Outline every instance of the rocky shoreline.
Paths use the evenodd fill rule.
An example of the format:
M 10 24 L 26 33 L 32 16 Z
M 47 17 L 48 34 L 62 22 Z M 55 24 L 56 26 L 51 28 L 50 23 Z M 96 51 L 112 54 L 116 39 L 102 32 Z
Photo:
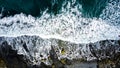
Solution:
M 14 38 L 1 37 L 0 40 L 0 68 L 119 68 L 120 66 L 120 40 L 104 40 L 93 43 L 83 44 L 77 44 L 66 41 L 64 41 L 56 39 L 49 39 L 45 40 L 40 38 L 41 37 L 33 36 L 23 36 Z M 41 48 L 46 50 L 38 51 L 40 48 L 38 47 L 43 47 Z M 46 47 L 48 48 L 48 52 L 47 49 L 43 46 L 45 45 L 50 47 L 50 48 Z M 38 40 L 39 42 L 41 44 L 38 44 Z M 38 54 L 36 57 L 36 53 Z M 71 49 L 69 48 L 70 46 L 71 48 Z M 47 41 L 50 41 L 50 43 L 49 42 Z M 19 46 L 18 44 L 19 42 Z M 34 46 L 33 44 L 34 42 Z M 50 44 L 50 46 L 48 45 Z M 46 55 L 47 53 L 47 57 Z M 30 41 L 31 40 L 33 41 Z M 31 50 L 32 49 L 34 50 Z M 71 56 L 72 55 L 74 56 Z

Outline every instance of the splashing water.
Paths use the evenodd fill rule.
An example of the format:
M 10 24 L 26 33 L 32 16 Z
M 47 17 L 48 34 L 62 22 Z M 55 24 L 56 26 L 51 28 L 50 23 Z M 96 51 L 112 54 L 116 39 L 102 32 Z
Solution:
M 36 18 L 30 15 L 26 16 L 25 14 L 21 13 L 22 14 L 17 14 L 13 16 L 5 17 L 1 19 L 0 20 L 0 36 L 4 36 L 5 38 L 3 39 L 7 40 L 12 47 L 13 49 L 18 51 L 18 54 L 22 54 L 28 57 L 33 63 L 34 64 L 40 64 L 41 59 L 45 58 L 48 58 L 48 54 L 51 48 L 51 45 L 53 45 L 59 48 L 59 40 L 57 40 L 55 39 L 60 39 L 60 40 L 65 41 L 63 47 L 67 47 L 67 52 L 64 56 L 60 53 L 58 53 L 58 58 L 62 58 L 66 57 L 70 59 L 76 58 L 80 58 L 84 56 L 84 57 L 88 57 L 87 59 L 91 60 L 93 58 L 90 58 L 90 50 L 88 46 L 86 45 L 81 45 L 79 44 L 85 43 L 85 44 L 98 41 L 109 39 L 115 40 L 119 39 L 118 35 L 120 34 L 120 30 L 119 26 L 120 20 L 119 21 L 120 15 L 119 16 L 120 8 L 120 2 L 114 1 L 111 0 L 103 11 L 99 18 L 87 18 L 83 17 L 82 12 L 79 11 L 82 10 L 82 5 L 77 5 L 73 8 L 69 2 L 68 1 L 67 8 L 62 7 L 62 13 L 54 15 L 49 15 L 51 14 L 47 13 L 47 10 L 43 12 L 42 16 Z M 28 50 L 31 52 L 27 53 L 23 47 L 23 43 L 21 43 L 21 39 L 22 40 L 27 44 Z M 50 64 L 48 60 L 49 59 L 47 59 L 46 64 Z M 82 54 L 79 54 L 79 51 L 82 51 Z M 43 58 L 40 57 L 41 53 L 43 56 Z M 68 43 L 70 42 L 74 42 L 75 43 Z M 29 35 L 27 36 L 22 36 L 24 35 Z M 69 53 L 72 51 L 72 54 Z M 42 38 L 38 38 L 38 36 L 40 37 Z M 98 43 L 97 42 L 98 45 L 97 46 L 100 44 Z M 66 42 L 66 41 L 70 41 L 68 42 Z M 59 51 L 61 50 L 59 49 L 58 49 Z M 12 37 L 17 37 L 15 38 Z M 32 60 L 31 58 L 32 56 Z
M 96 18 L 90 19 L 92 18 L 86 18 L 82 17 L 82 15 L 80 11 L 78 11 L 78 7 L 82 9 L 80 4 L 74 8 L 71 8 L 70 3 L 68 3 L 67 9 L 69 9 L 70 10 L 66 10 L 66 8 L 61 9 L 66 12 L 64 12 L 60 14 L 55 15 L 57 16 L 51 15 L 45 12 L 43 14 L 40 18 L 35 18 L 31 16 L 32 15 L 27 16 L 21 13 L 22 14 L 17 14 L 13 16 L 7 17 L 3 17 L 5 18 L 0 19 L 0 36 L 17 37 L 17 36 L 26 35 L 35 35 L 39 36 L 43 38 L 53 38 L 65 40 L 78 43 L 86 43 L 93 42 L 101 40 L 110 39 L 118 39 L 118 34 L 119 36 L 120 32 L 119 28 L 115 27 L 114 25 L 110 25 L 109 22 L 112 22 L 114 17 L 112 18 L 108 18 L 105 14 L 109 14 L 109 11 L 110 13 L 112 8 L 113 8 L 113 12 L 117 11 L 113 7 L 110 6 L 115 6 L 110 3 L 108 5 L 101 15 L 101 18 Z M 115 21 L 119 22 L 119 19 L 116 19 L 120 16 L 117 14 L 115 14 L 111 16 L 118 16 L 115 20 Z M 117 4 L 114 1 L 112 3 Z M 105 10 L 108 12 L 104 13 Z M 111 7 L 111 9 L 108 8 Z M 118 12 L 117 12 L 115 13 L 120 13 Z M 108 16 L 111 17 L 110 15 Z M 118 7 L 119 8 L 119 4 Z M 117 10 L 119 11 L 119 9 Z M 110 20 L 112 19 L 112 21 Z

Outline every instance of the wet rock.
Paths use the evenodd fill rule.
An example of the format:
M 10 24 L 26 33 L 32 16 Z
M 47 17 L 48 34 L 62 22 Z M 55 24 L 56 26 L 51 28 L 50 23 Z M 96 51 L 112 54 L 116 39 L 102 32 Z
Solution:
M 27 68 L 27 64 L 25 60 L 24 62 L 24 58 L 23 55 L 18 55 L 16 50 L 13 50 L 11 46 L 9 45 L 8 45 L 7 41 L 5 41 L 1 44 L 3 45 L 0 45 L 0 58 L 1 58 L 5 61 L 7 68 Z
M 51 68 L 53 67 L 45 64 L 46 63 L 41 62 L 40 67 L 37 68 Z
M 53 47 L 54 46 L 51 46 L 50 57 L 53 62 L 53 65 L 51 65 L 55 67 L 53 68 L 65 68 L 63 63 L 59 61 L 58 57 Z
M 5 39 L 1 41 L 0 42 L 0 57 L 4 62 L 6 66 L 6 67 L 11 68 L 81 68 L 79 67 L 83 68 L 83 66 L 87 66 L 89 68 L 89 67 L 94 68 L 114 68 L 119 68 L 120 64 L 120 47 L 119 40 L 104 40 L 93 43 L 83 44 L 77 44 L 65 41 L 60 41 L 57 39 L 47 40 L 35 37 L 23 36 L 25 37 L 10 38 L 10 41 Z M 91 58 L 90 57 L 93 57 L 96 58 L 91 60 Z M 70 57 L 74 58 L 72 59 L 70 59 Z M 46 50 L 45 47 L 45 46 L 47 46 Z M 74 56 L 74 55 L 78 54 L 76 55 L 78 56 Z M 90 58 L 90 61 L 89 59 L 86 58 Z M 14 41 L 11 40 L 13 39 Z M 85 50 L 83 49 L 86 48 Z M 73 56 L 69 56 L 70 55 L 71 55 Z M 44 48 L 42 48 L 43 46 Z M 80 57 L 82 58 L 79 58 Z
M 27 47 L 26 42 L 25 44 L 24 42 L 23 47 L 28 53 L 29 51 Z
M 94 57 L 96 57 L 96 58 L 98 65 L 99 68 L 119 68 L 120 66 L 120 52 L 119 51 L 120 47 L 119 40 L 115 41 L 116 40 L 102 40 L 104 41 L 99 41 L 99 45 L 97 48 L 94 43 L 93 45 L 93 43 L 88 46 L 90 46 L 90 50 Z
M 7 67 L 4 60 L 0 58 L 0 68 L 7 68 Z

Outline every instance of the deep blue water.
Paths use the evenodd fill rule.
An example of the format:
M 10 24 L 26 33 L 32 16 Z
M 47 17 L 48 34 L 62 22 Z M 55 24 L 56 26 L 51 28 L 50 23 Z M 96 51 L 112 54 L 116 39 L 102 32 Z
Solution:
M 61 8 L 63 7 L 67 7 L 65 6 L 66 5 L 62 6 L 64 3 L 69 1 L 69 2 L 73 5 L 70 6 L 74 8 L 74 6 L 78 5 L 76 4 L 81 4 L 82 6 L 82 13 L 84 17 L 99 17 L 99 15 L 100 15 L 102 11 L 105 7 L 108 2 L 108 0 L 75 0 L 77 1 L 73 4 L 72 4 L 73 0 L 0 0 L 0 10 L 2 13 L 2 17 L 13 15 L 21 13 L 23 13 L 27 15 L 31 15 L 36 17 L 41 16 L 42 12 L 44 12 L 47 8 L 48 10 L 47 12 L 51 14 L 54 14 L 55 15 L 60 13 L 61 12 Z M 1 10 L 4 9 L 3 11 Z M 67 3 L 66 4 L 67 6 Z

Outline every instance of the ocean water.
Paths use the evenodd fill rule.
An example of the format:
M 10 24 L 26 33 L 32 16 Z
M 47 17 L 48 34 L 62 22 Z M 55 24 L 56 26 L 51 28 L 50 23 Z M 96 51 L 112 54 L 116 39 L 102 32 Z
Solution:
M 120 0 L 0 0 L 0 42 L 1 40 L 5 40 L 7 41 L 10 46 L 11 44 L 12 49 L 17 50 L 19 55 L 20 54 L 25 55 L 34 64 L 40 64 L 40 60 L 41 62 L 43 58 L 48 58 L 49 51 L 50 51 L 52 45 L 56 47 L 56 50 L 58 47 L 58 58 L 66 58 L 66 57 L 70 59 L 79 58 L 83 58 L 87 57 L 87 60 L 95 59 L 95 57 L 90 58 L 91 53 L 88 44 L 91 43 L 96 43 L 94 44 L 99 47 L 97 48 L 100 49 L 99 46 L 100 45 L 99 41 L 104 40 L 118 40 L 120 39 L 119 34 L 120 36 Z M 67 53 L 64 55 L 61 54 L 61 48 L 59 47 L 60 43 L 59 42 L 61 39 L 64 44 L 63 47 L 66 47 Z M 25 42 L 27 47 L 29 51 L 28 53 L 23 46 Z M 118 43 L 114 43 L 110 41 L 105 43 L 106 45 L 111 43 L 114 44 L 118 45 Z M 46 64 L 50 64 L 48 59 L 47 59 Z M 43 57 L 41 58 L 40 56 L 42 53 Z M 78 52 L 82 52 L 81 54 Z M 99 42 L 97 43 L 94 42 Z
M 73 9 L 76 5 L 80 5 L 78 4 L 82 5 L 82 10 L 81 10 L 83 15 L 86 17 L 99 17 L 99 16 L 102 12 L 102 11 L 105 7 L 108 2 L 108 0 L 88 0 L 90 1 L 86 0 L 43 0 L 45 1 L 41 0 L 16 0 L 18 1 L 14 0 L 1 0 L 0 3 L 0 10 L 2 11 L 3 17 L 6 16 L 8 16 L 18 14 L 23 13 L 27 15 L 31 15 L 37 17 L 35 16 L 40 16 L 42 15 L 42 11 L 43 13 L 47 8 L 48 10 L 47 12 L 51 14 L 57 14 L 61 13 L 61 11 L 63 7 L 66 8 L 68 8 L 65 6 L 69 3 L 67 2 L 70 2 L 70 5 Z
M 39 36 L 43 38 L 53 38 L 65 40 L 78 43 L 84 43 L 95 42 L 100 40 L 111 39 L 119 39 L 118 35 L 120 34 L 119 26 L 120 20 L 119 21 L 120 15 L 120 4 L 119 0 L 88 0 L 90 1 L 82 0 L 61 0 L 63 1 L 57 0 L 43 0 L 45 1 L 37 0 L 28 0 L 30 1 L 24 0 L 25 1 L 20 0 L 16 1 L 12 0 L 11 1 L 7 0 L 0 0 L 1 13 L 0 26 L 0 36 L 4 36 L 13 37 L 25 35 L 35 35 Z

